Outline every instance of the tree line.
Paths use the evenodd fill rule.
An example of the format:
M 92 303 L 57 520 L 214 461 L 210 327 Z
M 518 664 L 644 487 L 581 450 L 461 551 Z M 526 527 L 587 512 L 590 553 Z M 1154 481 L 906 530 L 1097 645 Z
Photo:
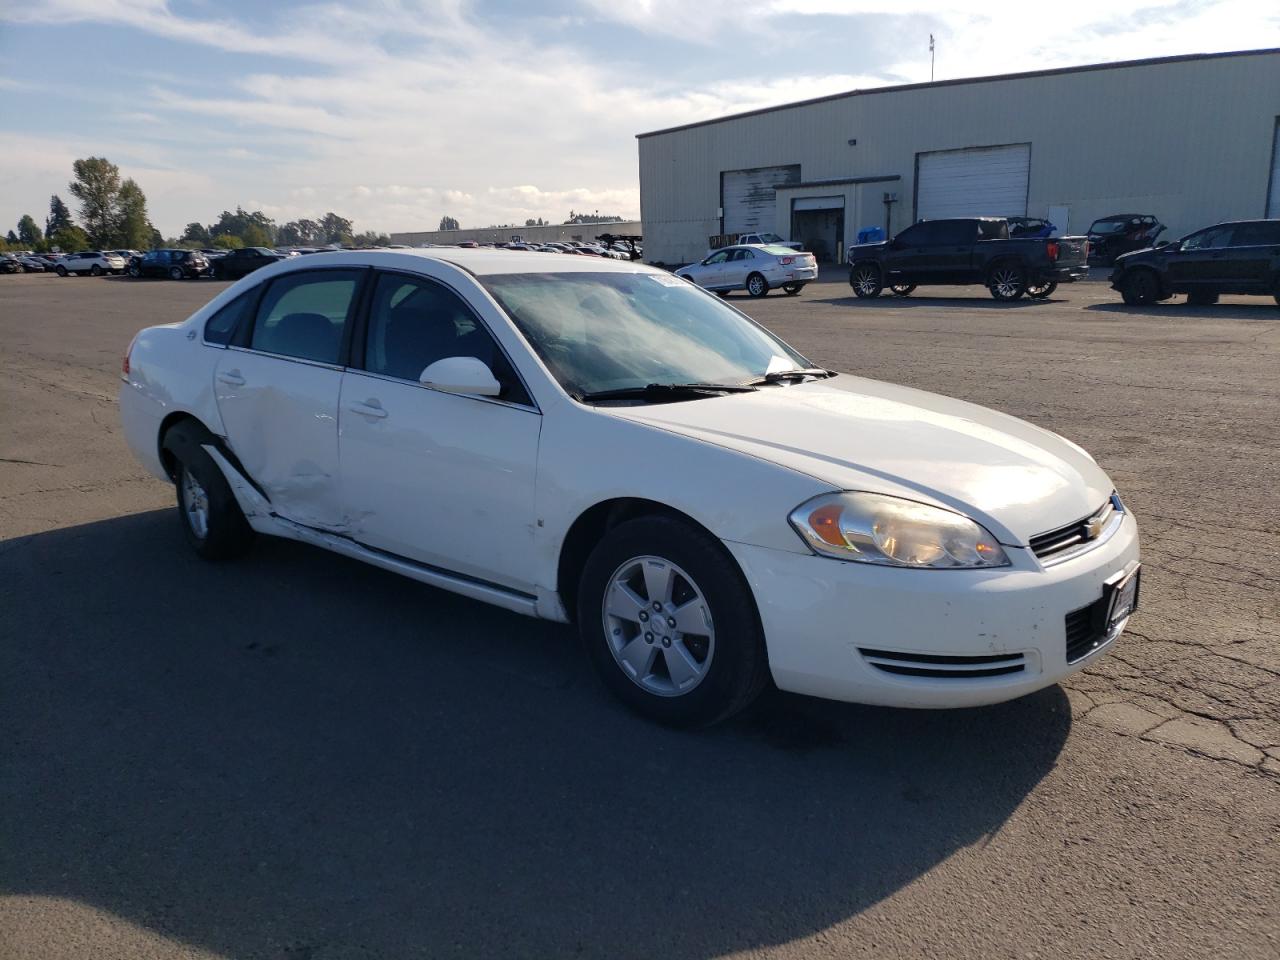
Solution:
M 78 223 L 59 194 L 51 196 L 43 228 L 31 214 L 25 214 L 0 242 L 0 250 L 30 250 L 36 252 L 75 252 L 87 250 L 120 249 L 149 250 L 163 247 L 218 248 L 231 249 L 249 246 L 315 246 L 335 244 L 346 246 L 375 246 L 390 243 L 388 235 L 371 231 L 355 234 L 351 221 L 331 211 L 316 220 L 305 218 L 278 224 L 261 211 L 224 210 L 213 224 L 189 223 L 179 237 L 165 238 L 149 219 L 144 192 L 132 178 L 122 178 L 118 167 L 105 158 L 91 157 L 74 161 L 68 191 L 78 203 Z
M 593 214 L 577 213 L 571 210 L 568 217 L 563 221 L 564 225 L 603 223 L 624 222 L 622 217 L 614 215 L 600 215 L 598 211 Z M 438 231 L 456 231 L 461 229 L 458 219 L 447 215 L 441 218 L 438 227 Z M 540 218 L 527 218 L 523 226 L 529 227 L 540 226 L 552 226 L 551 221 Z M 491 224 L 486 229 L 498 229 L 515 227 L 517 224 Z

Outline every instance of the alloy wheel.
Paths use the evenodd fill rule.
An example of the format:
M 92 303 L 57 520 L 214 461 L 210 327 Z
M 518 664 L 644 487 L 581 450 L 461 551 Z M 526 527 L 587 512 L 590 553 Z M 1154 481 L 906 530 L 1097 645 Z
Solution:
M 602 610 L 604 633 L 615 662 L 630 680 L 645 691 L 665 698 L 687 694 L 701 683 L 709 671 L 715 651 L 715 632 L 710 609 L 700 588 L 684 570 L 669 561 L 654 555 L 630 558 L 616 569 L 607 584 Z
M 1001 299 L 1015 299 L 1023 289 L 1019 272 L 1012 268 L 998 268 L 992 275 L 991 286 Z
M 865 267 L 855 273 L 853 284 L 855 291 L 865 296 L 870 296 L 875 293 L 878 283 L 878 276 L 876 272 L 870 268 Z

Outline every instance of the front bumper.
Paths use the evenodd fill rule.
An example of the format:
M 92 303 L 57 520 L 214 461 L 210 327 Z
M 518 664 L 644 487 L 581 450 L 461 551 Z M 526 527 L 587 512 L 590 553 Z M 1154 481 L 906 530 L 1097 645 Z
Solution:
M 1066 616 L 1099 601 L 1105 582 L 1137 565 L 1139 557 L 1137 526 L 1132 514 L 1125 514 L 1121 527 L 1107 541 L 1072 559 L 1046 568 L 1027 548 L 1006 547 L 1013 566 L 982 571 L 914 570 L 886 568 L 737 543 L 727 543 L 753 590 L 766 636 L 771 671 L 779 689 L 836 700 L 897 707 L 956 708 L 1003 702 L 1051 685 L 1090 664 L 1116 640 L 1125 623 L 1083 659 L 1068 663 Z M 971 672 L 948 673 L 955 657 L 975 662 Z M 973 675 L 987 662 L 1002 672 L 992 675 Z M 909 674 L 894 673 L 895 663 L 909 665 Z

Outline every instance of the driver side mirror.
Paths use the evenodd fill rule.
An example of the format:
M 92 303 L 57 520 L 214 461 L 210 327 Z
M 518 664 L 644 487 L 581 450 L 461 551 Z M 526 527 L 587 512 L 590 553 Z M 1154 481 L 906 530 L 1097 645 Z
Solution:
M 487 365 L 475 357 L 455 356 L 436 361 L 424 369 L 418 380 L 422 385 L 443 392 L 455 394 L 489 397 L 500 396 L 501 386 Z

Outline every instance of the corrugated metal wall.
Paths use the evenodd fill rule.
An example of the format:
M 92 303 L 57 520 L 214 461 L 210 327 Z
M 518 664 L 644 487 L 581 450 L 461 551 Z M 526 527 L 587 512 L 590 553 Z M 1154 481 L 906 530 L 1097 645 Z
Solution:
M 1073 233 L 1109 212 L 1155 212 L 1177 237 L 1216 220 L 1264 216 L 1277 117 L 1280 113 L 1280 54 L 1271 52 L 856 95 L 639 138 L 638 144 L 645 259 L 679 264 L 705 255 L 707 238 L 718 232 L 721 172 L 800 163 L 802 181 L 898 174 L 892 228 L 900 231 L 912 220 L 916 153 L 1029 141 L 1031 158 L 1027 213 L 1044 217 L 1050 205 L 1069 205 Z M 883 223 L 883 211 L 866 206 L 867 224 L 846 219 L 846 232 L 851 238 L 860 227 Z M 790 224 L 778 223 L 773 228 L 785 234 Z

